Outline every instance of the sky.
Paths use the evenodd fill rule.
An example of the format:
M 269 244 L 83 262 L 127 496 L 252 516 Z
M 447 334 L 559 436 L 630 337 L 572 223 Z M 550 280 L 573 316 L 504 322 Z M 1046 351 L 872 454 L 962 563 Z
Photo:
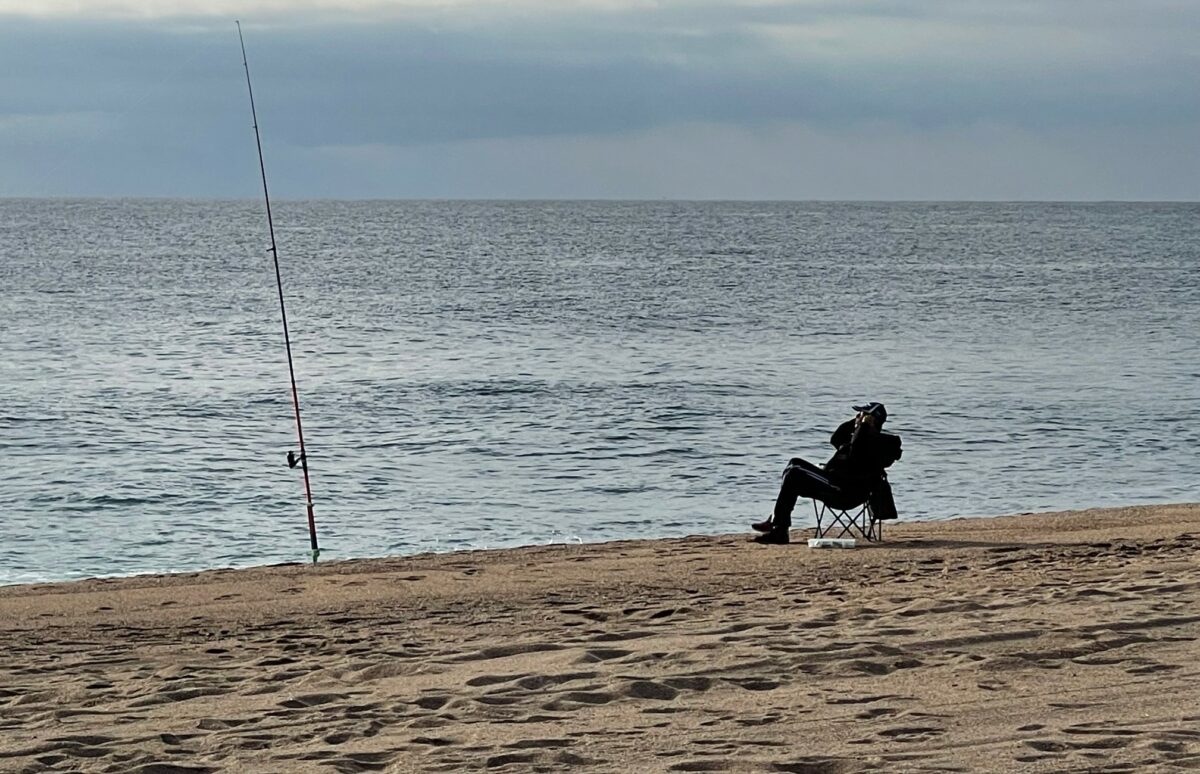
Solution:
M 932 200 L 1200 200 L 1200 0 L 552 0 L 0 0 L 0 196 L 254 197 L 260 182 L 236 20 L 242 21 L 272 196 L 284 198 L 524 198 Z

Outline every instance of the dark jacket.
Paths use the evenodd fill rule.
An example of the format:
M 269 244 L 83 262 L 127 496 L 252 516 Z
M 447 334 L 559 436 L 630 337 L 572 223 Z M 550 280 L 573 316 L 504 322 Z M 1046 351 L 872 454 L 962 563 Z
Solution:
M 851 419 L 841 424 L 831 436 L 831 443 L 837 450 L 825 465 L 825 470 L 838 486 L 870 486 L 878 480 L 885 467 L 885 452 L 880 441 L 880 430 L 869 424 L 855 425 L 855 420 Z

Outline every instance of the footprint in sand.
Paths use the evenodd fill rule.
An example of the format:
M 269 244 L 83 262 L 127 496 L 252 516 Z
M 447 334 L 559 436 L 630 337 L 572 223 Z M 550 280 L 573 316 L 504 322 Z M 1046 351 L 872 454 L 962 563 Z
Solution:
M 672 677 L 664 679 L 662 683 L 678 690 L 700 691 L 701 692 L 709 690 L 716 682 L 713 678 L 694 676 L 682 676 L 680 677 Z
M 527 674 L 505 675 L 484 675 L 475 677 L 467 680 L 465 684 L 472 687 L 478 687 L 516 681 L 523 677 L 529 676 Z
M 596 648 L 587 650 L 579 660 L 582 662 L 595 662 L 604 661 L 621 658 L 632 654 L 634 651 L 611 648 Z
M 456 655 L 450 660 L 457 661 L 489 660 L 531 653 L 562 650 L 563 646 L 553 643 L 525 643 L 487 648 L 476 652 Z
M 590 638 L 590 642 L 613 642 L 644 638 L 654 636 L 653 632 L 638 630 L 626 630 L 628 631 L 605 632 L 595 635 Z
M 573 740 L 562 738 L 539 738 L 535 739 L 522 740 L 504 745 L 504 747 L 514 749 L 535 749 L 568 747 L 577 743 Z
M 733 718 L 733 722 L 744 727 L 750 727 L 773 724 L 781 720 L 783 715 L 771 713 L 755 718 Z
M 516 764 L 526 764 L 533 763 L 538 757 L 536 753 L 505 753 L 488 757 L 485 762 L 485 766 L 490 769 L 504 767 Z
M 621 692 L 624 696 L 641 699 L 649 699 L 667 701 L 675 698 L 679 691 L 667 685 L 648 680 L 635 680 L 624 686 Z
M 888 694 L 884 695 L 846 696 L 833 697 L 826 699 L 826 704 L 832 705 L 853 704 L 865 704 L 892 699 L 897 699 L 904 698 L 896 695 Z
M 342 757 L 331 759 L 325 762 L 341 774 L 355 774 L 366 771 L 383 771 L 398 755 L 393 752 L 359 752 L 349 754 Z
M 446 695 L 432 695 L 417 699 L 414 703 L 421 708 L 429 710 L 437 710 L 441 708 L 450 701 L 450 697 Z
M 408 728 L 415 729 L 428 729 L 441 728 L 451 724 L 453 722 L 451 719 L 438 716 L 429 716 L 419 718 L 408 724 Z
M 577 672 L 553 675 L 529 675 L 516 681 L 516 687 L 529 691 L 541 690 L 546 687 L 579 680 L 588 680 L 596 678 L 599 672 Z
M 298 696 L 279 702 L 279 706 L 291 709 L 299 709 L 322 705 L 347 698 L 350 694 L 328 693 L 318 693 Z
M 260 720 L 256 717 L 254 718 L 230 719 L 204 718 L 197 722 L 197 727 L 203 730 L 212 731 L 218 731 L 237 727 L 249 723 L 256 723 Z
M 289 657 L 273 657 L 261 659 L 253 664 L 255 666 L 275 666 L 292 664 L 297 662 L 297 659 Z
M 878 769 L 878 767 L 863 761 L 845 758 L 817 757 L 813 756 L 787 762 L 773 763 L 772 770 L 789 774 L 853 774 Z
M 945 733 L 944 729 L 931 726 L 903 726 L 888 729 L 878 732 L 878 736 L 891 740 L 901 742 L 916 742 L 925 741 L 933 737 L 939 736 Z
M 596 622 L 605 622 L 610 618 L 611 614 L 607 612 L 588 607 L 582 608 L 563 608 L 560 612 L 570 615 L 577 615 L 589 620 Z
M 606 704 L 614 700 L 614 695 L 608 692 L 596 691 L 570 691 L 562 694 L 552 701 L 542 705 L 542 709 L 551 711 L 572 710 L 588 705 L 597 705 Z
M 730 771 L 732 768 L 732 763 L 727 760 L 693 760 L 676 763 L 669 767 L 668 771 L 693 772 L 715 772 Z
M 732 678 L 727 681 L 737 685 L 745 690 L 754 691 L 769 691 L 774 690 L 779 687 L 782 683 L 778 681 L 755 678 Z
M 879 707 L 862 711 L 856 714 L 855 718 L 862 720 L 868 720 L 880 717 L 891 716 L 897 714 L 900 710 L 890 707 Z
M 1059 753 L 1068 751 L 1071 747 L 1067 743 L 1055 740 L 1045 739 L 1029 740 L 1024 741 L 1025 745 L 1039 752 L 1048 753 Z
M 1177 665 L 1158 663 L 1152 663 L 1146 665 L 1125 669 L 1126 673 L 1135 675 L 1152 674 L 1162 672 L 1174 671 L 1182 668 Z
M 206 687 L 204 688 L 191 688 L 169 691 L 164 691 L 129 702 L 128 707 L 133 708 L 147 707 L 162 704 L 184 701 L 203 696 L 216 696 L 228 693 L 227 689 L 214 687 Z

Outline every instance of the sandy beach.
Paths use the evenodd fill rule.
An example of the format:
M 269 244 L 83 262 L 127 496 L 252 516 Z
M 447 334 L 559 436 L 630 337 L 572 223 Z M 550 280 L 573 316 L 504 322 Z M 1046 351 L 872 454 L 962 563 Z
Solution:
M 543 771 L 842 772 L 877 771 L 1179 771 L 1200 768 L 1200 504 L 896 524 L 883 544 L 840 550 L 754 545 L 743 535 L 527 548 L 0 588 L 0 771 L 193 772 Z

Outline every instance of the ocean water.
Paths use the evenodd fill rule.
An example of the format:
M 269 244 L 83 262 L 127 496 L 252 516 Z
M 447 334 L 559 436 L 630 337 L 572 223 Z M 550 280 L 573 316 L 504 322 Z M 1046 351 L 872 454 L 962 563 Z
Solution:
M 276 202 L 276 222 L 323 559 L 532 544 L 731 532 L 769 513 L 784 462 L 793 455 L 825 460 L 830 432 L 858 400 L 883 400 L 906 453 L 890 472 L 902 519 L 933 519 L 1107 505 L 1200 500 L 1200 345 L 1200 206 L 1193 204 L 896 204 L 660 202 L 373 202 Z M 297 448 L 275 283 L 262 204 L 254 201 L 3 200 L 0 208 L 0 583 L 307 560 L 308 540 L 301 477 L 284 459 Z

